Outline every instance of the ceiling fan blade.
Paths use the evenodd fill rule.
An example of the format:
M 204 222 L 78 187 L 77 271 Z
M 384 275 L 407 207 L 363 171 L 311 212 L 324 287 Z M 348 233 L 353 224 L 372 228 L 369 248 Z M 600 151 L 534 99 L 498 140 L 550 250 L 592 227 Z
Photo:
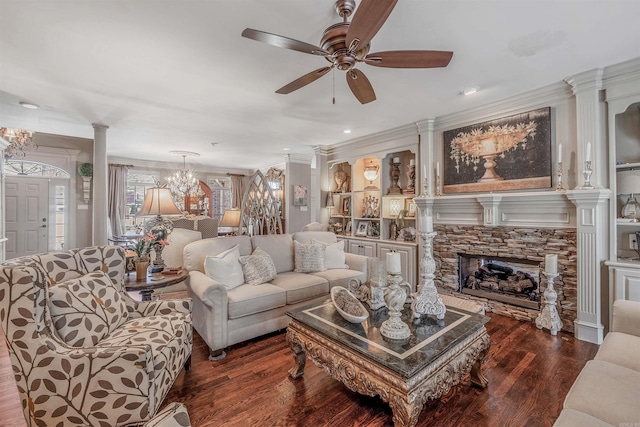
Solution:
M 346 73 L 347 82 L 352 92 L 362 105 L 376 100 L 376 96 L 371 84 L 363 72 L 357 69 L 352 69 Z
M 277 90 L 276 93 L 281 94 L 288 94 L 309 84 L 313 82 L 328 73 L 332 68 L 332 66 L 328 66 L 313 71 L 297 79 Z
M 400 50 L 398 51 L 388 51 L 371 53 L 364 58 L 364 62 L 372 66 L 392 68 L 430 68 L 445 67 L 449 64 L 454 52 L 446 51 L 414 50 Z
M 330 53 L 320 47 L 290 38 L 253 29 L 247 28 L 242 32 L 242 36 L 251 39 L 269 44 L 274 46 L 297 51 L 305 53 L 323 56 L 329 55 Z
M 361 0 L 360 4 L 355 13 L 349 25 L 346 37 L 346 43 L 350 51 L 355 51 L 369 43 L 385 22 L 395 6 L 398 0 Z

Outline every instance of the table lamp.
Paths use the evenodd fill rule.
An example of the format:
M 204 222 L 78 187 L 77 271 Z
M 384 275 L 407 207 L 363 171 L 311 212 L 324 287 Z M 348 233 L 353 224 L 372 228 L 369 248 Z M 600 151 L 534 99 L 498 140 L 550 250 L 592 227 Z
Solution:
M 169 188 L 157 187 L 146 190 L 144 201 L 136 216 L 155 216 L 153 222 L 149 228 L 150 232 L 156 235 L 157 240 L 153 247 L 156 255 L 153 264 L 153 268 L 164 268 L 165 264 L 162 258 L 162 252 L 163 246 L 158 240 L 166 240 L 173 227 L 171 221 L 167 219 L 163 219 L 161 215 L 182 215 L 182 213 L 178 208 L 174 202 Z
M 228 209 L 224 211 L 223 217 L 218 227 L 230 227 L 239 228 L 240 224 L 241 210 L 237 208 L 231 208 L 233 209 Z

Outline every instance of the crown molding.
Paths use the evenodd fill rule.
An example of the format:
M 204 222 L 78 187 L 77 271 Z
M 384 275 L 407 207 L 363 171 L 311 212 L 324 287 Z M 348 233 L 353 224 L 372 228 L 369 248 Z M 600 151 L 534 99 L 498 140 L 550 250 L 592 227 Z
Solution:
M 569 86 L 564 82 L 560 82 L 500 100 L 469 109 L 435 118 L 435 130 L 440 131 L 475 123 L 488 121 L 515 114 L 560 103 L 565 102 L 572 98 L 573 94 Z
M 112 156 L 108 156 L 108 163 L 121 164 L 126 164 L 131 165 L 135 168 L 154 170 L 171 170 L 182 169 L 183 165 L 181 162 L 170 162 L 152 161 Z M 207 174 L 225 174 L 252 175 L 254 171 L 250 169 L 228 168 L 202 169 L 192 168 L 194 173 Z
M 373 146 L 387 142 L 391 140 L 395 140 L 409 136 L 414 136 L 418 134 L 417 125 L 414 123 L 398 127 L 361 137 L 337 143 L 330 146 L 327 151 L 329 155 L 332 155 L 347 148 L 353 150 L 365 147 L 372 151 L 376 150 L 371 146 Z
M 313 161 L 314 157 L 314 155 L 299 154 L 291 154 L 291 153 L 285 155 L 285 162 L 288 163 L 293 163 L 306 164 L 310 165 Z

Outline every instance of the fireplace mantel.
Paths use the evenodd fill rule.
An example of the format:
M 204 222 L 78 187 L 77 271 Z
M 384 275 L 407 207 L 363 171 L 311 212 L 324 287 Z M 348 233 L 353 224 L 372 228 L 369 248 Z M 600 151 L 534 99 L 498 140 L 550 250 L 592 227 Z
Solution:
M 432 213 L 434 225 L 468 225 L 475 226 L 550 229 L 575 229 L 577 233 L 577 315 L 574 323 L 576 337 L 582 340 L 598 343 L 602 342 L 604 329 L 603 321 L 607 314 L 602 312 L 600 267 L 606 258 L 607 239 L 606 202 L 611 196 L 611 190 L 602 188 L 559 191 L 544 191 L 450 195 L 434 197 L 415 197 L 416 204 L 421 210 L 428 209 Z

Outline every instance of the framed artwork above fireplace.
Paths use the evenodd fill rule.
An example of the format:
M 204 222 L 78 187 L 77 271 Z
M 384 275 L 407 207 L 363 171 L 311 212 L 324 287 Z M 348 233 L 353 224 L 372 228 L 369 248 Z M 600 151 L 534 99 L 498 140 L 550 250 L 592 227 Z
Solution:
M 443 132 L 444 148 L 444 170 L 443 193 L 457 193 L 550 188 L 552 184 L 551 139 L 551 107 L 546 107 L 519 114 Z

